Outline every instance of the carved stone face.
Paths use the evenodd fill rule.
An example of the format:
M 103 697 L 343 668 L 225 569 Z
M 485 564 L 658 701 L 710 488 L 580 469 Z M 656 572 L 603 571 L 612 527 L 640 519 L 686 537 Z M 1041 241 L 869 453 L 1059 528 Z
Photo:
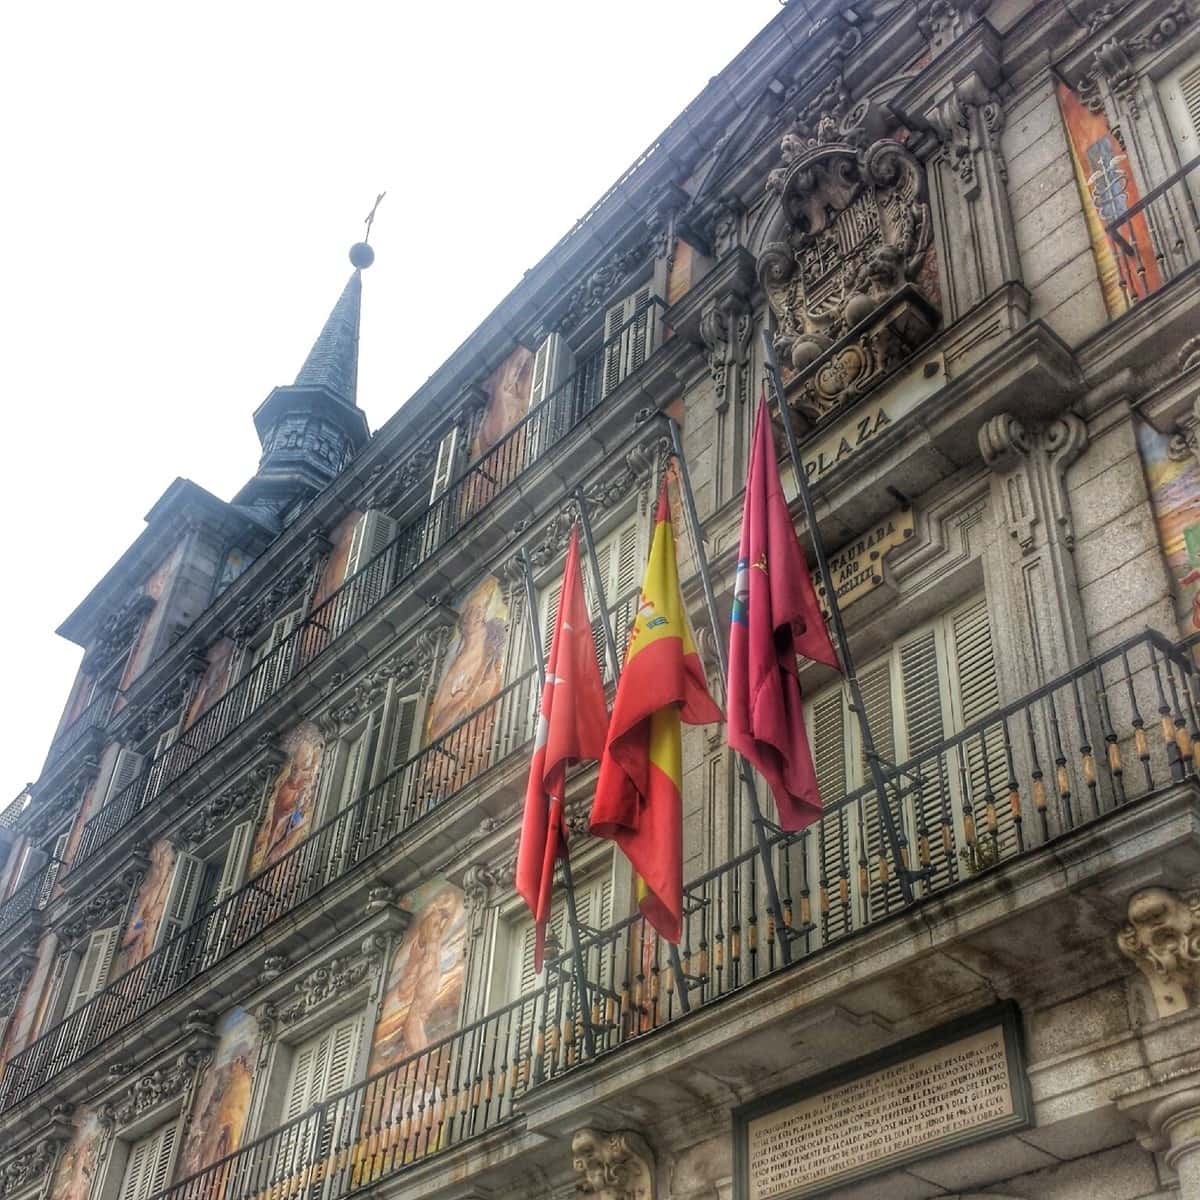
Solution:
M 1127 911 L 1129 922 L 1119 936 L 1121 949 L 1130 957 L 1139 960 L 1159 975 L 1174 976 L 1192 973 L 1200 963 L 1200 894 L 1190 897 L 1185 901 L 1164 888 L 1148 888 L 1134 894 L 1130 899 Z

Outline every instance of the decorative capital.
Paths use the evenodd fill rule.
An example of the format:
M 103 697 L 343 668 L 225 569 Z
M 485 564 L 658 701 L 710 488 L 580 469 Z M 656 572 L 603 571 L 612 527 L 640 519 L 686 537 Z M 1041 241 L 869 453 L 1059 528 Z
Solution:
M 573 1167 L 580 1178 L 576 1186 L 577 1194 L 596 1197 L 600 1200 L 655 1200 L 653 1153 L 641 1135 L 632 1131 L 608 1132 L 585 1128 L 577 1131 L 572 1138 Z
M 712 301 L 700 314 L 699 333 L 705 348 L 705 356 L 715 386 L 718 403 L 724 402 L 731 367 L 746 365 L 753 332 L 752 312 L 745 296 L 732 291 Z
M 1200 890 L 1183 896 L 1162 887 L 1152 887 L 1133 893 L 1128 902 L 1126 924 L 1115 937 L 1120 951 L 1137 965 L 1147 980 L 1160 1019 L 1200 1005 Z

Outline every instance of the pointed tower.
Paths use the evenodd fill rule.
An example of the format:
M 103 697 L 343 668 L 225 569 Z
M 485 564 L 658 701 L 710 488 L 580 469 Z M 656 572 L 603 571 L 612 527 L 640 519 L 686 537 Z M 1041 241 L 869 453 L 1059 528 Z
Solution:
M 250 508 L 274 524 L 285 520 L 295 503 L 318 493 L 341 471 L 370 436 L 366 416 L 356 405 L 358 344 L 361 304 L 361 272 L 374 262 L 374 252 L 365 241 L 352 246 L 349 257 L 355 269 L 292 384 L 275 388 L 253 415 L 263 452 L 255 475 L 233 499 L 236 504 Z

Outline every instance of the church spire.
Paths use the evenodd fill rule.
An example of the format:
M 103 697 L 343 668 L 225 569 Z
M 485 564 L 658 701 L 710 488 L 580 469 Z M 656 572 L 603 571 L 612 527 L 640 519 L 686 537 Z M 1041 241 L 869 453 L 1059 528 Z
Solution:
M 285 519 L 295 503 L 320 491 L 341 471 L 370 436 L 366 418 L 357 405 L 357 366 L 362 284 L 361 273 L 374 262 L 374 250 L 364 241 L 351 247 L 350 257 L 354 270 L 292 384 L 275 388 L 255 413 L 254 420 L 263 451 L 256 474 L 235 497 L 235 503 L 250 506 L 269 519 Z

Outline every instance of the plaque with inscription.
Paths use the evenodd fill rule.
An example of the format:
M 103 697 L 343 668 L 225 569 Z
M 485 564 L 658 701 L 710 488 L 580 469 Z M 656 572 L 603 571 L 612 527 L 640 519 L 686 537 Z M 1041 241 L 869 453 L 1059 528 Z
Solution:
M 734 1113 L 736 1200 L 790 1200 L 818 1195 L 847 1183 L 969 1142 L 1030 1125 L 1031 1103 L 1020 1051 L 1019 1019 L 1015 1008 L 1007 1004 L 961 1020 L 745 1106 Z

